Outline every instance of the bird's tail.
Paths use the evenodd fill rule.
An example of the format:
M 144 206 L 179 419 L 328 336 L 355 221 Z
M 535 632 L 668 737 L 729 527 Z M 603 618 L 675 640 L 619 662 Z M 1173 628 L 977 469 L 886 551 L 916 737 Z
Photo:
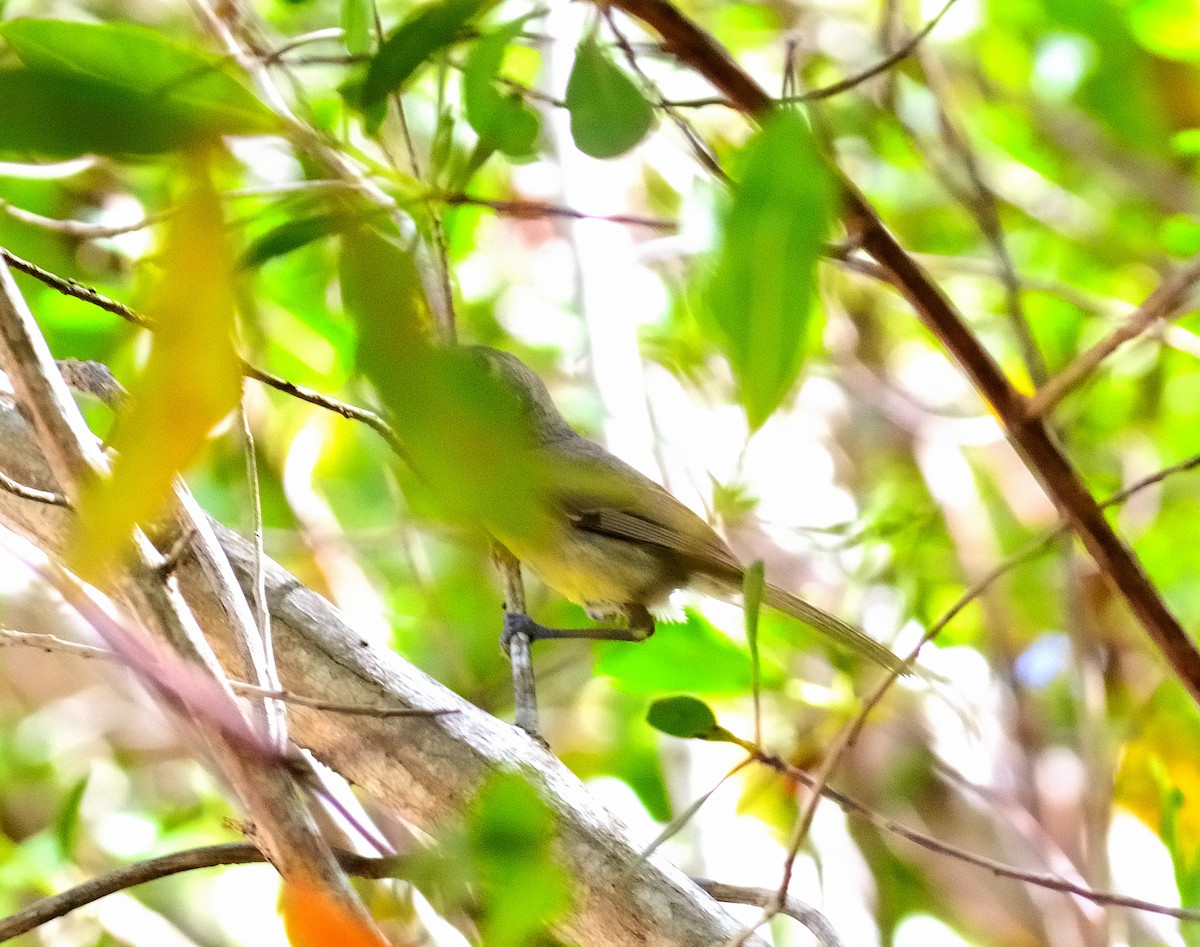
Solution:
M 906 666 L 903 660 L 882 644 L 841 619 L 775 586 L 768 584 L 763 588 L 763 603 L 800 620 L 858 654 L 891 671 L 901 670 L 905 675 L 912 673 L 912 669 Z

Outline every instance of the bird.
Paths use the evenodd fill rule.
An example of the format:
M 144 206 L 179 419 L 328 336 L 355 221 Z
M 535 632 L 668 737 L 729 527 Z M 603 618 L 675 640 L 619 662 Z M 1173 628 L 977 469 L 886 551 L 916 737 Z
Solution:
M 533 640 L 575 638 L 643 641 L 655 632 L 654 608 L 664 605 L 673 591 L 686 587 L 727 599 L 742 592 L 745 567 L 713 527 L 663 487 L 594 441 L 579 434 L 560 413 L 542 379 L 515 355 L 484 345 L 462 346 L 513 399 L 527 432 L 511 449 L 525 452 L 531 478 L 538 480 L 536 522 L 515 527 L 511 519 L 484 524 L 493 537 L 549 587 L 582 607 L 593 620 L 625 619 L 623 626 L 562 629 L 543 626 L 524 615 L 506 614 L 504 645 L 517 631 Z M 906 672 L 905 662 L 884 645 L 847 622 L 768 582 L 762 592 L 762 603 L 799 620 L 848 649 L 891 671 Z

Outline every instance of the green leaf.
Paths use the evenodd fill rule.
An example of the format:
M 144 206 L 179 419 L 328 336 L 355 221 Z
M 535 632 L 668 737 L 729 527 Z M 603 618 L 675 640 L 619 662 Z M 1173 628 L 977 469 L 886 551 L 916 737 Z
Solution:
M 576 144 L 584 153 L 597 158 L 611 158 L 630 150 L 644 138 L 654 124 L 654 110 L 638 87 L 608 56 L 596 42 L 593 36 L 585 39 L 577 47 L 575 60 L 568 82 L 565 101 L 571 117 L 571 132 Z
M 762 681 L 759 645 L 759 616 L 765 582 L 765 568 L 762 560 L 757 560 L 745 569 L 743 580 L 743 611 L 745 626 L 745 632 L 749 648 L 752 668 L 752 689 L 755 712 L 756 728 L 756 741 L 761 729 L 761 693 Z
M 686 695 L 678 695 L 654 701 L 647 713 L 647 722 L 659 731 L 678 738 L 711 740 L 721 742 L 738 742 L 728 732 L 718 724 L 714 713 L 709 706 L 698 698 Z
M 254 268 L 272 259 L 286 254 L 316 241 L 339 233 L 349 225 L 347 215 L 339 213 L 325 213 L 287 221 L 254 240 L 242 255 L 239 264 L 242 268 Z
M 498 151 L 513 157 L 523 157 L 532 153 L 540 128 L 540 119 L 537 112 L 526 105 L 518 94 L 500 94 L 493 81 L 499 71 L 507 47 L 523 28 L 530 16 L 524 16 L 482 37 L 475 43 L 463 73 L 464 104 L 468 121 L 481 139 L 493 144 Z
M 374 21 L 375 7 L 373 0 L 343 0 L 341 11 L 341 24 L 343 32 L 343 44 L 352 55 L 363 55 L 369 53 L 371 44 L 371 28 Z
M 399 91 L 421 65 L 430 59 L 433 54 L 453 43 L 464 25 L 484 7 L 486 0 L 440 0 L 417 11 L 396 28 L 385 40 L 369 64 L 361 94 L 361 107 L 366 108 L 379 104 L 392 92 Z
M 155 327 L 146 368 L 134 386 L 111 443 L 116 452 L 111 476 L 89 480 L 81 494 L 76 531 L 68 557 L 72 568 L 89 582 L 103 578 L 131 546 L 133 526 L 153 523 L 169 501 L 174 479 L 196 459 L 213 427 L 238 404 L 243 378 L 234 342 L 235 312 L 232 262 L 226 240 L 220 200 L 211 182 L 207 151 L 188 155 L 188 190 L 177 213 L 169 217 L 162 259 L 163 269 L 149 313 Z
M 782 110 L 770 116 L 746 148 L 744 172 L 722 224 L 720 245 L 711 276 L 704 287 L 703 308 L 737 381 L 738 395 L 752 429 L 758 429 L 781 403 L 795 383 L 819 323 L 816 317 L 816 270 L 835 209 L 836 188 L 806 124 L 793 110 Z
M 490 776 L 470 808 L 467 834 L 469 847 L 483 895 L 480 942 L 497 947 L 514 947 L 542 942 L 537 935 L 565 912 L 570 903 L 570 888 L 565 871 L 555 860 L 552 846 L 556 831 L 556 816 L 530 782 L 516 774 L 501 773 Z
M 222 60 L 165 39 L 156 32 L 129 24 L 93 24 L 55 20 L 15 19 L 0 25 L 0 35 L 25 67 L 0 71 L 0 146 L 7 151 L 25 150 L 57 156 L 94 152 L 112 155 L 145 155 L 185 147 L 199 140 L 226 134 L 263 134 L 278 130 L 278 118 L 230 73 Z
M 358 367 L 378 391 L 405 453 L 405 459 L 437 497 L 445 517 L 487 529 L 495 535 L 536 542 L 550 526 L 545 494 L 548 477 L 541 459 L 529 446 L 533 444 L 532 421 L 510 381 L 499 376 L 497 368 L 472 348 L 434 345 L 427 301 L 412 253 L 396 238 L 371 227 L 361 227 L 342 236 L 341 287 L 346 308 L 358 327 Z
M 55 836 L 61 856 L 67 860 L 73 859 L 77 842 L 82 801 L 90 780 L 90 773 L 76 781 L 67 794 L 60 808 L 55 821 Z
M 661 623 L 652 637 L 632 648 L 621 642 L 598 642 L 595 646 L 597 657 L 596 672 L 613 677 L 621 690 L 632 693 L 652 693 L 667 690 L 685 690 L 701 694 L 722 695 L 744 694 L 750 687 L 753 679 L 751 661 L 746 651 L 714 628 L 697 612 L 688 608 L 685 623 Z

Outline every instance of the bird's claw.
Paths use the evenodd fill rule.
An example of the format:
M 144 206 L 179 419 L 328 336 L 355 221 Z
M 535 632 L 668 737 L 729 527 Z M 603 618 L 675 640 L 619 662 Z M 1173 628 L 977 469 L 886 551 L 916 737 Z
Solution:
M 538 631 L 542 627 L 527 615 L 513 612 L 505 612 L 503 630 L 500 639 L 500 645 L 503 652 L 508 656 L 513 638 L 516 634 L 523 634 L 531 642 L 539 638 Z

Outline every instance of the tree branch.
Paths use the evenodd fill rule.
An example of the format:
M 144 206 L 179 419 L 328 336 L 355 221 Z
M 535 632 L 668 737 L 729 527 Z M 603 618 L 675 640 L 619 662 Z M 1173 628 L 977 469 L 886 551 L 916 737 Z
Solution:
M 200 847 L 177 852 L 118 868 L 51 896 L 40 899 L 0 921 L 0 943 L 29 932 L 45 923 L 116 892 L 172 875 L 199 869 L 221 866 L 262 863 L 267 859 L 255 844 L 248 842 L 233 842 Z M 366 858 L 350 852 L 338 850 L 334 853 L 342 869 L 353 875 L 369 878 L 394 878 L 401 868 L 400 860 L 394 857 Z
M 302 707 L 290 707 L 289 730 L 292 739 L 400 817 L 430 833 L 459 816 L 489 772 L 517 770 L 537 785 L 556 815 L 559 830 L 556 853 L 575 883 L 575 912 L 560 925 L 563 939 L 593 945 L 679 947 L 719 943 L 740 928 L 718 905 L 661 856 L 645 859 L 626 827 L 596 803 L 573 774 L 521 732 L 474 707 L 392 653 L 370 648 L 331 604 L 270 560 L 266 562 L 267 601 L 272 615 L 280 677 L 287 691 L 323 695 L 330 703 L 458 712 L 411 718 L 350 717 Z M 27 501 L 0 490 L 0 522 L 52 555 L 61 555 L 72 519 L 67 510 Z M 0 434 L 5 466 L 19 481 L 47 491 L 59 489 L 18 410 L 6 399 L 0 398 Z M 235 662 L 237 646 L 215 614 L 218 605 L 193 594 L 204 577 L 185 560 L 175 575 L 201 626 L 214 631 L 213 646 L 223 663 Z M 234 532 L 212 523 L 243 589 L 255 581 L 252 544 Z
M 842 192 L 842 220 L 851 237 L 879 264 L 890 282 L 902 293 L 920 319 L 950 353 L 1005 426 L 1009 438 L 1101 570 L 1119 590 L 1161 654 L 1195 700 L 1200 704 L 1200 651 L 1169 610 L 1131 549 L 1115 534 L 1082 479 L 1044 424 L 1027 414 L 1027 399 L 1014 387 L 947 297 L 885 227 L 872 207 L 850 181 L 836 171 Z M 677 60 L 704 76 L 740 110 L 754 117 L 764 117 L 776 106 L 771 97 L 732 58 L 726 49 L 666 0 L 613 0 L 612 4 L 656 30 Z
M 242 718 L 231 692 L 224 686 L 225 674 L 199 628 L 223 634 L 227 647 L 225 663 L 261 685 L 261 661 L 254 658 L 253 619 L 206 518 L 183 489 L 177 490 L 176 533 L 193 533 L 189 549 L 194 561 L 190 594 L 181 597 L 173 583 L 166 582 L 149 558 L 153 547 L 140 533 L 132 563 L 109 582 L 110 589 L 132 615 L 212 687 L 205 700 L 222 705 L 202 707 L 184 701 L 192 724 L 253 818 L 271 860 L 284 878 L 319 889 L 370 930 L 371 920 L 307 816 L 307 800 L 284 767 L 269 765 L 231 740 L 231 731 L 222 724 L 224 717 L 240 723 L 248 735 L 255 732 Z M 95 436 L 88 429 L 6 264 L 0 261 L 0 354 L 23 410 L 27 411 L 53 477 L 74 501 L 87 477 L 108 472 L 108 462 Z M 150 689 L 183 700 L 182 695 L 139 668 Z M 206 607 L 206 621 L 198 623 L 186 603 L 195 601 Z M 264 712 L 263 720 L 274 735 L 273 719 Z M 64 580 L 61 592 L 71 591 Z
M 1075 360 L 1038 390 L 1026 407 L 1029 418 L 1044 418 L 1073 390 L 1077 387 L 1111 354 L 1124 344 L 1140 335 L 1156 323 L 1179 316 L 1186 312 L 1200 277 L 1200 256 L 1190 263 L 1168 275 L 1143 303 L 1125 322 L 1106 337 L 1078 356 Z

